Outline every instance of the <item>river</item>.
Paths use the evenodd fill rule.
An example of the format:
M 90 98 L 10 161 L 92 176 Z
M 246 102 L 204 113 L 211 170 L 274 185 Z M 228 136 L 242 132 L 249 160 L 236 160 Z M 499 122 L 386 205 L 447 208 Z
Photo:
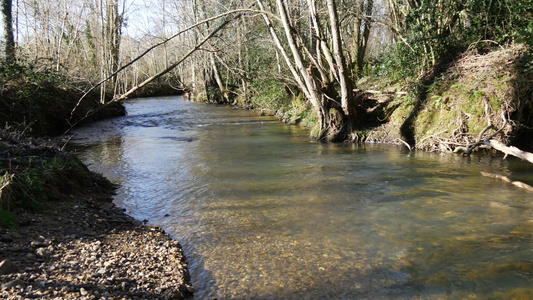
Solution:
M 410 153 L 403 147 L 387 145 L 368 145 L 320 143 L 309 139 L 307 129 L 280 123 L 274 118 L 258 116 L 253 112 L 222 106 L 187 102 L 177 96 L 126 101 L 127 116 L 102 121 L 77 130 L 71 143 L 91 169 L 122 185 L 113 200 L 134 217 L 162 227 L 181 243 L 189 261 L 196 299 L 401 299 L 498 298 L 533 294 L 533 196 L 509 184 L 480 176 L 481 171 L 495 173 L 533 183 L 533 166 L 517 159 L 485 156 L 462 157 L 454 155 L 419 152 Z

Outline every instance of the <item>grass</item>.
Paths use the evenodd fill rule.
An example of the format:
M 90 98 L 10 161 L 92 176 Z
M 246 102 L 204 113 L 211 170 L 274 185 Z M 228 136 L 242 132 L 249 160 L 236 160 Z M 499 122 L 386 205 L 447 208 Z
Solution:
M 57 201 L 68 201 L 71 195 L 82 194 L 89 190 L 93 189 L 97 186 L 106 190 L 111 190 L 115 188 L 111 183 L 100 176 L 89 171 L 85 165 L 74 155 L 61 151 L 52 143 L 37 139 L 25 139 L 8 142 L 8 140 L 16 140 L 4 131 L 0 131 L 0 157 L 5 158 L 0 160 L 0 186 L 4 186 L 0 194 L 0 209 L 9 212 L 15 212 L 23 210 L 39 211 L 51 206 Z

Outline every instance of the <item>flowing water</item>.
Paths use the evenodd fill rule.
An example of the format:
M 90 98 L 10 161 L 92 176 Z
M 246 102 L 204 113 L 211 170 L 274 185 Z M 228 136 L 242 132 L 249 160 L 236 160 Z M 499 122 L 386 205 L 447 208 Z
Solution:
M 484 156 L 465 158 L 451 154 L 410 153 L 401 147 L 381 145 L 330 144 L 310 141 L 306 129 L 279 123 L 274 118 L 257 116 L 254 112 L 234 110 L 228 107 L 187 102 L 178 97 L 133 100 L 127 103 L 128 116 L 105 121 L 77 130 L 73 143 L 83 159 L 94 170 L 121 184 L 114 201 L 137 219 L 149 219 L 149 224 L 161 226 L 182 244 L 189 261 L 196 299 L 417 299 L 506 298 L 533 295 L 533 196 L 509 184 L 481 176 L 480 171 L 493 172 L 533 184 L 533 165 L 510 158 L 506 160 Z

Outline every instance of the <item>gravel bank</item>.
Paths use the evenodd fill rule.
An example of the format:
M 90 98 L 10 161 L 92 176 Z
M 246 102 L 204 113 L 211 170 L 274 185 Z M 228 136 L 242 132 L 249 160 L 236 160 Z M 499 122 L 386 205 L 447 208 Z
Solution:
M 18 216 L 19 227 L 14 231 L 0 229 L 0 299 L 13 299 L 38 298 L 45 299 L 183 299 L 192 295 L 193 290 L 191 286 L 186 260 L 179 243 L 173 240 L 160 228 L 145 226 L 129 217 L 121 210 L 108 201 L 104 202 L 84 197 L 71 197 L 70 201 L 55 203 L 53 208 L 46 209 L 44 213 L 36 214 L 25 213 Z

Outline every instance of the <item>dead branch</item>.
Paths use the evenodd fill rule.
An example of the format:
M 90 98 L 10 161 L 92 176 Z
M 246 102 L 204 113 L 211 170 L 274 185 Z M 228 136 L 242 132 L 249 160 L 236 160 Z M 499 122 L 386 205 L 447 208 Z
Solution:
M 150 77 L 141 83 L 135 86 L 122 95 L 117 95 L 110 101 L 106 103 L 102 106 L 95 110 L 90 112 L 73 124 L 71 126 L 65 133 L 82 121 L 93 114 L 98 110 L 112 103 L 124 100 L 133 93 L 139 89 L 145 86 L 149 83 L 157 79 L 166 74 L 175 68 L 196 51 L 211 38 L 228 24 L 232 21 L 240 17 L 240 15 L 236 15 L 233 19 L 227 20 L 221 24 L 208 35 L 179 60 L 169 66 L 164 70 Z
M 501 180 L 508 183 L 512 184 L 527 191 L 531 193 L 533 193 L 533 187 L 529 185 L 519 181 L 514 181 L 509 178 L 505 176 L 491 173 L 481 172 L 481 175 L 485 177 Z
M 410 152 L 412 151 L 412 147 L 405 141 L 399 138 L 398 140 L 404 144 L 409 150 Z
M 404 91 L 392 92 L 387 91 L 369 90 L 355 89 L 353 90 L 355 93 L 370 94 L 375 94 L 394 95 L 407 95 L 408 93 Z
M 127 92 L 121 95 L 118 95 L 111 101 L 108 103 L 124 100 L 133 93 L 139 89 L 145 86 L 149 83 L 169 72 L 180 64 L 197 50 L 204 44 L 219 31 L 233 20 L 227 20 L 221 24 L 201 41 L 193 48 L 179 60 L 169 66 L 164 70 L 150 77 L 141 83 L 127 91 Z
M 501 142 L 496 140 L 491 140 L 487 143 L 495 149 L 502 152 L 507 155 L 511 155 L 530 162 L 531 163 L 533 163 L 533 153 L 528 153 L 530 152 L 523 151 L 513 146 L 507 146 Z
M 442 134 L 447 132 L 449 130 L 445 130 L 438 132 L 434 134 L 427 136 L 421 139 L 418 143 L 418 144 L 422 144 L 424 141 L 428 139 L 437 137 Z
M 499 129 L 491 135 L 484 139 L 482 139 L 484 134 L 490 129 L 494 127 L 491 120 L 489 114 L 488 120 L 488 124 L 479 134 L 475 143 L 471 144 L 467 143 L 466 147 L 466 151 L 463 154 L 463 156 L 469 156 L 473 150 L 477 147 L 484 145 L 486 145 L 488 141 L 492 139 L 497 135 L 502 132 L 507 125 L 507 120 L 505 117 L 504 113 L 502 111 L 502 118 L 504 121 L 504 123 L 500 129 Z M 461 148 L 463 147 L 459 147 L 457 148 Z

